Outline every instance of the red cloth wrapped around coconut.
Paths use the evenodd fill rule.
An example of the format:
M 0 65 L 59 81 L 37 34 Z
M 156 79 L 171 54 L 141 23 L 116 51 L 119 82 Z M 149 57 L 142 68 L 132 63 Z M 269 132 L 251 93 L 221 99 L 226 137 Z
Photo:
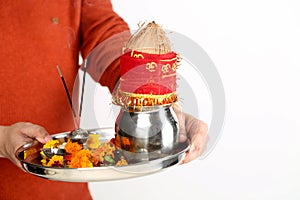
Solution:
M 139 38 L 148 36 L 149 41 L 151 35 L 145 36 L 146 31 L 143 30 L 151 29 L 149 30 L 158 29 L 163 35 L 165 34 L 160 26 L 159 26 L 153 22 L 143 28 L 130 39 L 125 49 L 123 54 L 120 58 L 120 73 L 121 77 L 119 86 L 114 96 L 114 103 L 126 108 L 131 107 L 140 108 L 147 106 L 163 105 L 172 103 L 177 101 L 176 88 L 176 71 L 179 61 L 179 57 L 177 53 L 173 52 L 169 46 L 169 42 L 165 36 L 164 38 L 167 48 L 164 48 L 164 51 L 156 50 L 155 42 L 149 46 L 146 42 L 139 43 Z M 155 41 L 156 37 L 151 41 Z M 136 40 L 138 44 L 134 42 Z

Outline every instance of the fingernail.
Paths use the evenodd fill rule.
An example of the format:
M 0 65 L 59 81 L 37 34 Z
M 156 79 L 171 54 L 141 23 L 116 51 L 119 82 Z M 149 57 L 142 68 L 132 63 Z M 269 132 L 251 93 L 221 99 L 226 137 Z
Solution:
M 47 135 L 44 139 L 45 142 L 47 142 L 51 140 L 52 140 L 52 136 L 51 135 Z

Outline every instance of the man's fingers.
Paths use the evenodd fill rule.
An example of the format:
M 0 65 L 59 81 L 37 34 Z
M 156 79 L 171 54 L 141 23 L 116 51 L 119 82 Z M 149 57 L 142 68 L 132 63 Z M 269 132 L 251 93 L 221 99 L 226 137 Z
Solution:
M 186 125 L 187 131 L 189 133 L 189 137 L 191 141 L 191 145 L 189 150 L 186 154 L 186 156 L 183 162 L 184 163 L 186 163 L 198 158 L 202 154 L 205 149 L 207 142 L 207 136 L 208 128 L 207 124 L 200 120 L 193 118 L 189 118 L 189 116 L 186 118 L 189 119 L 189 120 Z
M 200 156 L 204 151 L 205 150 L 207 145 L 208 139 L 207 135 L 203 136 L 199 134 L 200 135 L 195 136 L 191 142 L 191 144 L 190 148 L 186 153 L 185 159 L 184 159 L 183 163 L 186 163 L 191 161 L 200 157 Z

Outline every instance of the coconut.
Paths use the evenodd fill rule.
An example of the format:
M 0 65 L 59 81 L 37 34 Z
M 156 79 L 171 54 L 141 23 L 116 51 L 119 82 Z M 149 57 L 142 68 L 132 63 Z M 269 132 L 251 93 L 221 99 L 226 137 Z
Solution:
M 138 31 L 130 38 L 125 46 L 126 49 L 129 49 L 143 52 L 147 53 L 158 54 L 163 54 L 168 53 L 172 51 L 169 39 L 166 35 L 166 33 L 162 28 L 161 26 L 157 24 L 154 21 L 147 24 L 145 23 L 140 24 L 139 27 Z

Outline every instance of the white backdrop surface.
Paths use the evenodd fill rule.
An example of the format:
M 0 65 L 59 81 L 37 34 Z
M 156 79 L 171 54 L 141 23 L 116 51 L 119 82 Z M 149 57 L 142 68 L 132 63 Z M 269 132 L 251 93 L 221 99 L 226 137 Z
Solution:
M 137 29 L 137 23 L 141 21 L 155 21 L 166 29 L 173 30 L 187 36 L 199 44 L 208 54 L 215 64 L 223 81 L 226 97 L 226 116 L 225 125 L 220 139 L 213 151 L 204 159 L 176 167 L 164 172 L 140 178 L 121 181 L 90 183 L 90 189 L 95 199 L 128 199 L 132 200 L 173 199 L 236 200 L 244 199 L 279 200 L 293 200 L 300 199 L 300 125 L 299 121 L 300 109 L 300 96 L 299 92 L 300 80 L 300 2 L 296 0 L 222 0 L 198 1 L 187 0 L 183 1 L 155 0 L 148 1 L 140 0 L 113 0 L 114 10 L 124 18 L 132 29 Z M 104 126 L 110 125 L 108 121 L 103 121 Z

